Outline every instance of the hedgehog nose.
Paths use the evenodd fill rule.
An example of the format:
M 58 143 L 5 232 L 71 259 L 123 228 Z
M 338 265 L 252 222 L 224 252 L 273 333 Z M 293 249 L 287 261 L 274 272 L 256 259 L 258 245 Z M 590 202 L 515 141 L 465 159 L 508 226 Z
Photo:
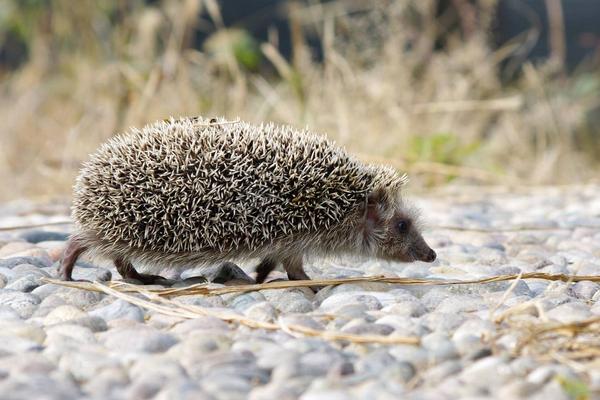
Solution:
M 426 256 L 424 261 L 428 262 L 432 262 L 435 261 L 437 254 L 436 256 L 436 252 L 432 249 L 431 248 Z

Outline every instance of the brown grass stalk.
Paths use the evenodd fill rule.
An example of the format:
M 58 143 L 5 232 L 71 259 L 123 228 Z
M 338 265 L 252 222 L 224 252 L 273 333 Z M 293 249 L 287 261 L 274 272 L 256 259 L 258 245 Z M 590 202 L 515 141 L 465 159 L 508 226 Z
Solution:
M 179 288 L 145 288 L 141 286 L 119 281 L 112 281 L 107 284 L 110 288 L 124 292 L 151 293 L 158 296 L 171 297 L 186 295 L 201 295 L 208 296 L 232 293 L 240 293 L 271 289 L 283 289 L 305 287 L 321 287 L 344 284 L 366 282 L 377 282 L 404 285 L 445 285 L 480 284 L 518 279 L 540 279 L 554 281 L 572 282 L 587 281 L 600 282 L 600 276 L 583 276 L 560 274 L 550 274 L 538 272 L 495 276 L 486 278 L 470 280 L 446 280 L 376 276 L 355 277 L 347 278 L 288 281 L 274 281 L 261 284 L 255 284 L 228 286 L 212 286 L 208 284 L 196 284 Z M 75 282 L 44 278 L 45 282 L 70 287 L 98 291 L 96 284 L 91 282 Z
M 183 304 L 163 298 L 148 290 L 140 289 L 135 291 L 144 297 L 138 297 L 115 288 L 98 282 L 95 282 L 76 287 L 102 292 L 121 299 L 144 308 L 168 315 L 189 319 L 205 316 L 213 317 L 227 322 L 240 324 L 254 329 L 277 330 L 282 330 L 294 336 L 299 335 L 314 337 L 332 341 L 345 341 L 362 344 L 385 344 L 389 345 L 400 344 L 418 345 L 421 340 L 417 337 L 409 337 L 392 335 L 388 336 L 374 335 L 360 335 L 334 331 L 323 331 L 295 324 L 286 323 L 280 319 L 276 322 L 268 322 L 255 320 L 233 312 L 217 311 L 195 305 Z

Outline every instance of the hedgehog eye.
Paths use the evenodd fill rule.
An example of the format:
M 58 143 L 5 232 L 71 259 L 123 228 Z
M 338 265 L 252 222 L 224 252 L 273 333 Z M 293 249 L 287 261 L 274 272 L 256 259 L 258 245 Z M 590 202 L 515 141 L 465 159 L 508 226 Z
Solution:
M 407 233 L 409 226 L 409 225 L 408 221 L 405 220 L 401 220 L 397 222 L 396 227 L 399 233 L 403 234 Z

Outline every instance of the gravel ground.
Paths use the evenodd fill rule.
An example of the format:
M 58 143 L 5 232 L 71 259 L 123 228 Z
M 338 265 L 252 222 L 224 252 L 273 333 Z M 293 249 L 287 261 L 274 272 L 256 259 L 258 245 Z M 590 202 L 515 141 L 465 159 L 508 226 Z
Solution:
M 213 316 L 186 320 L 149 311 L 108 295 L 43 283 L 42 277 L 53 277 L 68 232 L 55 228 L 0 232 L 0 398 L 7 399 L 59 398 L 138 399 L 350 399 L 455 399 L 459 398 L 548 399 L 600 398 L 600 324 L 591 325 L 591 330 L 570 338 L 567 331 L 531 333 L 538 327 L 600 318 L 600 285 L 590 281 L 571 283 L 531 280 L 450 286 L 406 286 L 377 283 L 357 283 L 324 288 L 315 294 L 309 288 L 272 290 L 209 297 L 185 296 L 175 301 L 239 314 L 254 320 L 292 323 L 318 329 L 365 335 L 419 336 L 421 345 L 362 344 L 293 335 L 284 330 L 266 331 L 227 323 Z M 315 279 L 374 275 L 463 280 L 523 272 L 542 272 L 553 274 L 600 275 L 600 186 L 518 190 L 452 189 L 416 199 L 430 228 L 424 236 L 439 255 L 435 263 L 392 264 L 375 261 L 366 262 L 321 260 L 310 264 L 306 271 Z M 23 202 L 0 207 L 0 227 L 64 220 L 65 205 L 36 206 Z M 76 268 L 75 278 L 106 280 L 120 277 L 112 267 L 83 259 Z M 249 279 L 240 271 L 216 270 L 217 281 Z M 186 271 L 184 283 L 197 281 L 198 271 Z M 447 226 L 489 230 L 449 230 Z

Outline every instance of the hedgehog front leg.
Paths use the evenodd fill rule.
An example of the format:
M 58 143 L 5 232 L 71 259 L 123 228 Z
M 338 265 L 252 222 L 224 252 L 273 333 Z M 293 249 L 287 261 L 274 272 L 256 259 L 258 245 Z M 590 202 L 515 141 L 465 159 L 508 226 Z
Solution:
M 72 281 L 72 272 L 75 264 L 78 258 L 81 254 L 87 250 L 87 248 L 81 245 L 77 239 L 72 237 L 68 240 L 59 265 L 58 274 L 60 278 L 66 281 Z
M 156 283 L 157 280 L 162 280 L 166 279 L 157 275 L 142 274 L 138 273 L 130 262 L 123 259 L 119 258 L 114 260 L 115 267 L 120 275 L 125 279 L 135 279 L 140 281 L 144 284 L 151 284 Z
M 296 254 L 298 255 L 289 256 L 283 259 L 282 260 L 283 266 L 288 276 L 289 280 L 310 280 L 310 278 L 305 272 L 303 267 L 303 263 L 302 254 Z

